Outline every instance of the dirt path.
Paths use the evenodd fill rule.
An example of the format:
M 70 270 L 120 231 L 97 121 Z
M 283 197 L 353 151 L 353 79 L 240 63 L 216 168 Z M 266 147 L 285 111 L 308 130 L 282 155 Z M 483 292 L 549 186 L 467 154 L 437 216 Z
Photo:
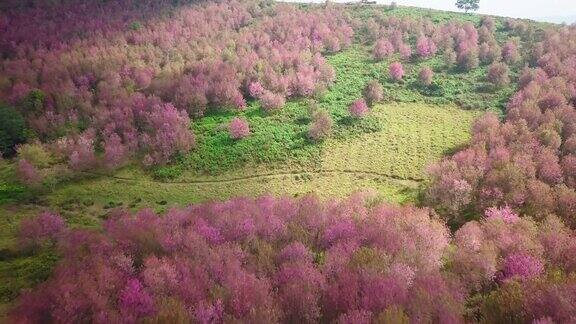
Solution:
M 196 180 L 164 181 L 147 178 L 134 178 L 111 175 L 93 172 L 84 172 L 88 175 L 107 177 L 113 179 L 134 182 L 140 182 L 170 184 L 216 184 L 231 183 L 269 178 L 274 178 L 286 176 L 301 176 L 310 175 L 333 174 L 350 174 L 360 176 L 374 176 L 387 179 L 405 185 L 416 185 L 425 180 L 422 178 L 402 178 L 397 176 L 370 171 L 346 170 L 314 170 L 310 171 L 294 171 L 286 172 L 268 173 L 222 179 L 204 180 Z

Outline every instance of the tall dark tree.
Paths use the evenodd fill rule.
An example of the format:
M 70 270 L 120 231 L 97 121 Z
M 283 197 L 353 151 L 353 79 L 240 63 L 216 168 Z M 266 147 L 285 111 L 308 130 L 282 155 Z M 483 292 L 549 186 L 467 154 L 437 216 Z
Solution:
M 11 107 L 0 105 L 0 154 L 7 156 L 12 156 L 15 152 L 15 146 L 22 143 L 26 140 L 25 131 L 25 123 L 24 119 L 20 113 Z
M 467 14 L 469 10 L 475 11 L 479 9 L 479 4 L 480 0 L 457 0 L 456 2 L 456 6 L 460 9 L 464 10 Z

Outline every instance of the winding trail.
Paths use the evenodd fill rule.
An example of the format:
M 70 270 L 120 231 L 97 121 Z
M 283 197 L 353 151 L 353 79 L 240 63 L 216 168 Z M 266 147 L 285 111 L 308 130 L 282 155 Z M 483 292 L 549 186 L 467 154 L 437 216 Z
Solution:
M 313 170 L 311 171 L 297 171 L 270 173 L 258 174 L 253 175 L 222 179 L 204 180 L 196 180 L 164 181 L 149 178 L 144 179 L 125 177 L 94 172 L 85 172 L 83 173 L 95 176 L 105 177 L 117 180 L 128 181 L 133 182 L 171 184 L 220 184 L 240 182 L 245 181 L 288 176 L 318 175 L 327 174 L 347 174 L 361 176 L 374 176 L 387 179 L 396 182 L 405 184 L 408 183 L 417 184 L 423 182 L 424 178 L 411 178 L 413 177 L 403 178 L 398 176 L 371 171 L 345 170 Z

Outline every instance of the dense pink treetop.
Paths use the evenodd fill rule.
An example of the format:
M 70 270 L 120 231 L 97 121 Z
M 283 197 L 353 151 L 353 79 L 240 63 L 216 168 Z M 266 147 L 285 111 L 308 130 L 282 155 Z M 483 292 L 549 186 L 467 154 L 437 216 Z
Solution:
M 248 92 L 251 97 L 254 98 L 258 99 L 259 98 L 264 94 L 265 90 L 261 83 L 256 81 L 257 82 L 251 82 L 248 87 Z
M 138 318 L 140 318 L 151 315 L 155 313 L 154 301 L 148 292 L 146 292 L 140 280 L 134 278 L 129 280 L 124 288 L 120 291 L 118 304 L 119 311 L 124 321 L 131 322 L 136 322 Z
M 466 297 L 490 289 L 491 293 L 480 307 L 479 314 L 488 319 L 499 318 L 503 310 L 511 311 L 509 289 L 516 289 L 515 300 L 527 322 L 547 317 L 560 322 L 570 318 L 576 298 L 574 281 L 567 276 L 548 280 L 547 271 L 574 271 L 575 234 L 556 217 L 550 216 L 540 224 L 529 218 L 518 217 L 508 208 L 490 208 L 482 220 L 469 222 L 459 229 L 451 240 L 447 227 L 427 209 L 374 204 L 369 193 L 360 193 L 341 201 L 322 202 L 312 195 L 297 199 L 265 196 L 256 199 L 238 198 L 228 201 L 193 205 L 183 209 L 172 209 L 161 217 L 150 210 L 143 210 L 133 215 L 123 210 L 112 211 L 102 231 L 67 229 L 59 215 L 47 213 L 22 221 L 20 233 L 22 247 L 36 246 L 46 242 L 56 242 L 61 257 L 50 279 L 33 290 L 23 293 L 11 315 L 13 321 L 60 321 L 79 320 L 138 322 L 144 320 L 217 322 L 227 319 L 280 322 L 299 321 L 333 321 L 350 322 L 399 319 L 438 318 L 445 322 L 464 322 Z
M 369 108 L 365 100 L 363 99 L 359 99 L 357 100 L 356 100 L 350 105 L 348 110 L 349 110 L 350 115 L 355 118 L 361 118 L 366 116 L 369 112 Z
M 302 322 L 356 320 L 359 315 L 369 321 L 390 309 L 402 309 L 405 318 L 443 318 L 457 320 L 462 318 L 461 307 L 464 301 L 458 287 L 446 282 L 440 273 L 444 254 L 449 244 L 448 229 L 425 209 L 392 207 L 384 204 L 368 204 L 369 194 L 357 194 L 343 201 L 322 202 L 314 196 L 307 196 L 300 199 L 264 197 L 255 199 L 237 198 L 229 201 L 194 205 L 184 209 L 173 209 L 161 217 L 148 209 L 133 215 L 121 210 L 112 212 L 102 232 L 58 227 L 58 250 L 62 256 L 51 278 L 33 291 L 24 293 L 11 316 L 14 321 L 69 321 L 78 320 L 139 322 L 143 320 L 219 322 L 225 320 L 283 322 L 295 321 Z M 211 239 L 217 231 L 220 240 Z M 428 302 L 433 299 L 437 300 L 434 306 Z
M 576 227 L 573 212 L 576 201 L 575 183 L 573 179 L 574 134 L 576 117 L 573 111 L 575 94 L 571 89 L 575 87 L 572 68 L 559 69 L 559 62 L 572 62 L 571 55 L 576 49 L 572 44 L 563 44 L 553 41 L 559 37 L 572 37 L 573 31 L 553 31 L 541 42 L 543 50 L 542 56 L 536 63 L 537 67 L 524 69 L 520 76 L 518 92 L 508 101 L 506 118 L 501 122 L 492 114 L 478 120 L 473 128 L 471 145 L 430 169 L 434 181 L 428 191 L 428 197 L 431 204 L 451 219 L 468 207 L 480 212 L 489 207 L 506 205 L 516 210 L 521 210 L 534 217 L 541 218 L 551 213 L 559 216 L 571 227 Z M 494 63 L 494 67 L 503 66 L 502 63 Z M 466 190 L 462 190 L 462 183 L 466 183 Z M 559 129 L 553 125 L 563 125 Z
M 402 64 L 399 62 L 393 62 L 389 67 L 389 72 L 390 76 L 393 80 L 398 81 L 402 80 L 402 79 L 404 75 L 404 70 Z
M 25 106 L 29 96 L 34 96 L 34 110 L 25 109 L 28 123 L 42 141 L 52 148 L 55 141 L 76 145 L 64 157 L 72 170 L 81 171 L 100 166 L 116 168 L 133 156 L 144 157 L 144 164 L 162 164 L 170 160 L 173 155 L 192 149 L 193 142 L 187 117 L 199 118 L 212 109 L 242 109 L 246 107 L 246 97 L 262 99 L 269 109 L 281 108 L 284 98 L 299 96 L 311 96 L 330 85 L 335 79 L 334 69 L 323 58 L 322 53 L 338 51 L 350 45 L 354 33 L 348 20 L 338 8 L 319 8 L 309 11 L 299 10 L 290 5 L 234 1 L 202 3 L 120 1 L 114 0 L 103 3 L 72 1 L 56 5 L 41 2 L 34 7 L 9 10 L 0 17 L 0 29 L 3 36 L 0 42 L 2 80 L 0 87 L 0 99 L 18 106 Z M 133 103 L 144 96 L 153 102 L 144 115 Z M 104 157 L 89 153 L 105 146 L 108 153 Z M 175 130 L 166 129 L 165 124 L 174 125 Z M 22 6 L 12 3 L 13 9 Z
M 425 36 L 421 36 L 417 39 L 416 46 L 416 50 L 418 55 L 422 58 L 428 58 L 434 56 L 436 53 L 437 49 L 436 45 L 433 40 Z
M 231 138 L 234 139 L 240 139 L 246 137 L 250 134 L 250 130 L 248 122 L 246 119 L 236 117 L 231 120 L 228 126 L 228 130 Z
M 543 262 L 539 259 L 534 257 L 527 254 L 512 254 L 505 258 L 501 279 L 504 280 L 508 280 L 516 278 L 522 280 L 528 280 L 537 277 L 541 275 L 544 269 Z
M 387 57 L 391 56 L 394 52 L 394 47 L 392 43 L 388 40 L 386 39 L 380 39 L 374 44 L 373 55 L 375 60 L 380 61 Z
M 487 80 L 496 86 L 501 87 L 510 83 L 509 70 L 508 66 L 505 63 L 499 62 L 490 65 L 488 69 L 487 76 L 486 75 Z
M 506 206 L 507 207 L 499 208 L 494 207 L 488 208 L 485 212 L 485 217 L 488 219 L 499 219 L 507 223 L 514 223 L 518 221 L 519 217 L 517 213 L 513 211 L 510 207 Z

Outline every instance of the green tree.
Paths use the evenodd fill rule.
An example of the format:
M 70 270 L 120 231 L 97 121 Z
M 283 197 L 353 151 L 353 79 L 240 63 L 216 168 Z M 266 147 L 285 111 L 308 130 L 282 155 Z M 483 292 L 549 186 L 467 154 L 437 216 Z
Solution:
M 456 6 L 460 9 L 464 10 L 467 14 L 469 10 L 475 11 L 479 9 L 479 4 L 480 0 L 457 0 L 456 2 Z
M 22 115 L 16 110 L 11 107 L 0 105 L 0 153 L 5 156 L 12 156 L 15 152 L 15 146 L 18 144 L 24 143 L 26 139 L 25 121 Z

